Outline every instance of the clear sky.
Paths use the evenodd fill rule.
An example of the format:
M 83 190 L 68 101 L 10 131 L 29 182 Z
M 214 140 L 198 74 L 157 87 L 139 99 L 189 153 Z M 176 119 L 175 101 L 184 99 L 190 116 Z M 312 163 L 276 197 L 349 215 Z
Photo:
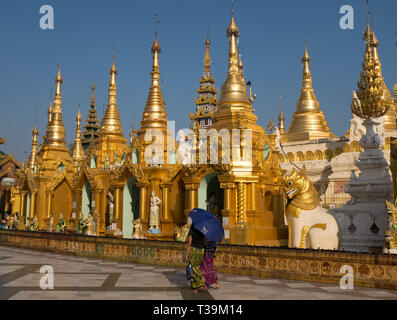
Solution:
M 91 81 L 95 80 L 98 114 L 101 120 L 103 104 L 107 103 L 109 72 L 112 59 L 112 48 L 116 46 L 116 62 L 118 70 L 118 103 L 124 132 L 127 138 L 134 114 L 137 123 L 141 119 L 150 83 L 151 59 L 150 49 L 154 36 L 154 14 L 158 12 L 160 23 L 158 28 L 159 40 L 163 51 L 160 57 L 160 68 L 168 119 L 176 121 L 177 129 L 189 126 L 188 114 L 194 110 L 194 100 L 203 68 L 204 46 L 208 25 L 210 25 L 212 68 L 219 89 L 226 78 L 228 41 L 225 34 L 230 18 L 231 0 L 151 0 L 139 1 L 115 0 L 111 1 L 79 0 L 1 0 L 0 7 L 0 136 L 8 138 L 8 143 L 0 148 L 6 153 L 12 152 L 18 160 L 24 161 L 30 152 L 31 134 L 35 119 L 35 105 L 38 110 L 38 125 L 41 137 L 45 132 L 50 89 L 54 85 L 58 62 L 61 62 L 64 83 L 62 87 L 63 103 L 63 118 L 69 143 L 73 142 L 75 131 L 75 118 L 80 100 L 82 115 L 86 117 L 89 106 Z M 272 119 L 277 120 L 280 106 L 280 94 L 284 97 L 283 105 L 287 127 L 295 110 L 301 87 L 302 68 L 300 60 L 303 54 L 305 36 L 308 40 L 314 89 L 332 131 L 338 135 L 344 135 L 349 127 L 351 94 L 359 78 L 364 47 L 362 36 L 365 26 L 365 0 L 276 0 L 235 0 L 235 17 L 241 32 L 240 44 L 245 70 L 245 78 L 253 83 L 253 89 L 258 98 L 255 104 L 259 123 L 264 126 Z M 371 0 L 370 6 L 374 19 L 384 77 L 390 90 L 397 81 L 397 18 L 397 0 Z M 39 10 L 43 4 L 52 5 L 55 11 L 55 29 L 42 31 L 39 26 L 40 15 Z M 346 4 L 352 5 L 355 10 L 355 30 L 339 29 L 340 7 Z

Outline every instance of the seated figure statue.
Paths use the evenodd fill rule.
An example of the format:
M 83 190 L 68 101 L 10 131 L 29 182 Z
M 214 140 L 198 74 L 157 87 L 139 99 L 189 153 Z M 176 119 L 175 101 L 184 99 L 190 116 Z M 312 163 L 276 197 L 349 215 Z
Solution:
M 143 234 L 142 228 L 142 224 L 140 219 L 139 218 L 133 221 L 133 232 L 132 239 L 147 239 Z

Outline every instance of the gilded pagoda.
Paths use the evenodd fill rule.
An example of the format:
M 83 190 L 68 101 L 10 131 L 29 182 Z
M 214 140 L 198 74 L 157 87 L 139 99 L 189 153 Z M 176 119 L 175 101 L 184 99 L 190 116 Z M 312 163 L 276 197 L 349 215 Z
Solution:
M 48 110 L 48 121 L 43 143 L 39 145 L 38 131 L 36 126 L 32 133 L 32 146 L 28 165 L 19 172 L 19 187 L 15 191 L 15 204 L 12 211 L 21 213 L 20 229 L 32 230 L 33 220 L 39 220 L 39 230 L 54 230 L 52 225 L 64 218 L 67 225 L 65 232 L 79 232 L 79 222 L 83 220 L 91 221 L 90 235 L 133 238 L 134 222 L 139 220 L 145 237 L 149 239 L 164 240 L 173 240 L 175 229 L 188 223 L 188 214 L 194 208 L 207 209 L 209 196 L 215 195 L 219 215 L 225 230 L 225 241 L 229 243 L 281 246 L 287 244 L 288 231 L 284 223 L 284 194 L 281 186 L 284 171 L 280 167 L 274 137 L 268 135 L 258 123 L 245 83 L 242 60 L 237 45 L 240 34 L 232 9 L 231 21 L 227 29 L 229 44 L 227 77 L 221 89 L 220 98 L 211 72 L 210 41 L 208 36 L 205 43 L 204 69 L 198 91 L 199 97 L 195 99 L 196 112 L 190 115 L 192 126 L 193 160 L 187 164 L 179 162 L 181 141 L 177 142 L 176 134 L 168 124 L 166 106 L 160 84 L 160 58 L 161 48 L 156 31 L 154 42 L 151 48 L 152 60 L 151 82 L 139 129 L 132 128 L 129 139 L 124 138 L 117 100 L 117 68 L 114 54 L 110 70 L 107 108 L 99 126 L 97 119 L 93 83 L 90 110 L 82 133 L 81 128 L 82 117 L 80 111 L 76 116 L 75 139 L 72 151 L 66 149 L 65 130 L 62 120 L 61 71 L 59 67 L 56 79 L 56 90 L 55 97 Z M 158 200 L 158 233 L 151 232 L 149 223 L 154 198 Z M 203 128 L 216 133 L 215 140 L 207 140 L 199 146 Z M 203 146 L 205 150 L 205 159 L 197 155 Z M 230 145 L 223 143 L 227 137 L 231 141 Z M 224 162 L 228 154 L 231 161 Z

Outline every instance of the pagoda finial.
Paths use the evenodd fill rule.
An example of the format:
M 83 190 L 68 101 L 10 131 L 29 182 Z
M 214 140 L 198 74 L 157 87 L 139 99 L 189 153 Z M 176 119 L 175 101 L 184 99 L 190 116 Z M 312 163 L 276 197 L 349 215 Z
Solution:
M 122 128 L 118 109 L 117 102 L 117 85 L 116 80 L 117 74 L 117 69 L 115 63 L 115 57 L 114 50 L 112 55 L 113 59 L 112 64 L 110 71 L 110 77 L 108 93 L 108 104 L 101 123 L 100 135 L 103 136 L 110 135 L 114 135 L 123 137 Z M 115 50 L 115 48 L 112 49 Z
M 158 14 L 156 13 L 155 13 L 155 39 L 157 39 L 158 30 L 158 26 L 159 22 L 160 22 L 158 18 Z
M 93 80 L 91 87 L 91 106 L 95 106 L 95 85 Z
M 76 132 L 73 149 L 73 161 L 76 163 L 83 160 L 84 158 L 84 150 L 82 145 L 81 136 L 81 122 L 82 118 L 80 110 L 80 101 L 79 103 L 79 110 L 76 117 Z
M 113 61 L 111 66 L 110 73 L 110 85 L 116 86 L 116 77 L 118 73 L 117 74 L 117 69 L 115 63 L 115 47 L 113 47 L 113 51 L 112 56 Z
M 95 99 L 95 86 L 94 81 L 92 81 L 91 88 L 91 99 L 90 108 L 88 111 L 88 113 L 82 136 L 82 144 L 84 149 L 87 149 L 91 143 L 93 143 L 98 137 L 98 131 L 99 127 L 98 124 L 96 108 Z
M 60 64 L 58 64 L 58 70 L 57 75 L 55 79 L 56 87 L 55 97 L 54 100 L 54 104 L 52 112 L 49 111 L 49 117 L 48 115 L 50 121 L 47 127 L 47 130 L 45 144 L 49 146 L 62 147 L 66 148 L 65 133 L 65 129 L 63 124 L 62 115 L 62 107 L 61 84 L 63 83 L 63 79 L 61 75 Z
M 218 89 L 215 88 L 215 80 L 211 72 L 210 66 L 211 66 L 210 50 L 210 46 L 209 31 L 207 34 L 207 38 L 205 42 L 206 48 L 204 62 L 204 69 L 203 76 L 200 80 L 200 86 L 197 90 L 200 96 L 195 99 L 196 108 L 196 112 L 193 114 L 189 114 L 190 120 L 193 121 L 193 126 L 198 125 L 202 128 L 211 126 L 213 121 L 214 115 L 217 110 L 217 97 Z
M 281 135 L 285 135 L 285 119 L 282 108 L 283 104 L 283 98 L 280 94 L 280 113 L 278 118 L 279 122 L 278 124 L 280 132 Z
M 307 43 L 307 39 L 305 37 L 305 49 L 304 54 L 301 61 L 302 61 L 303 65 L 303 81 L 302 90 L 309 90 L 313 91 L 312 82 L 312 77 L 310 69 L 310 65 L 311 59 L 308 53 Z M 312 99 L 314 103 L 317 103 L 313 100 L 317 100 L 314 95 L 314 92 L 311 101 Z
M 57 96 L 61 97 L 61 85 L 63 81 L 63 80 L 60 69 L 60 63 L 58 63 L 58 72 L 55 80 L 56 86 L 56 98 Z
M 236 41 L 239 37 L 240 33 L 234 18 L 234 1 L 233 3 L 231 13 L 231 20 L 229 25 L 227 29 L 227 35 L 229 38 L 229 47 L 228 70 L 228 75 L 226 80 L 222 87 L 220 101 L 220 103 L 233 102 L 238 102 L 252 105 L 248 98 L 247 92 L 244 79 L 241 75 L 241 71 L 239 67 L 239 62 L 238 51 Z
M 239 28 L 238 28 L 234 18 L 234 0 L 232 0 L 231 13 L 231 20 L 229 26 L 227 30 L 227 35 L 230 37 L 233 33 L 238 39 L 239 35 Z
M 368 0 L 366 0 L 366 29 L 363 35 L 363 40 L 367 42 L 367 44 L 370 40 L 371 36 L 371 30 L 369 22 L 369 17 L 371 12 L 369 11 L 369 7 Z
M 167 127 L 167 116 L 166 111 L 164 105 L 165 105 L 160 85 L 159 57 L 161 50 L 157 37 L 157 26 L 159 22 L 157 12 L 155 15 L 155 28 L 156 28 L 154 41 L 151 47 L 151 52 L 153 57 L 152 64 L 151 81 L 151 85 L 149 93 L 147 99 L 146 104 L 142 118 L 141 127 L 144 128 L 163 128 L 165 131 Z
M 211 66 L 210 48 L 211 41 L 210 40 L 209 36 L 209 32 L 208 30 L 207 38 L 205 42 L 206 48 L 205 56 L 204 61 L 204 63 L 205 71 L 209 71 Z
M 29 159 L 29 167 L 32 172 L 34 171 L 37 159 L 37 154 L 38 136 L 39 132 L 37 128 L 37 124 L 36 123 L 32 132 L 32 140 L 31 151 Z
M 385 83 L 382 72 L 380 58 L 379 60 L 378 47 L 379 43 L 374 32 L 370 30 L 368 20 L 367 18 L 367 24 L 366 31 L 364 34 L 364 38 L 366 41 L 366 45 L 362 70 L 360 74 L 360 79 L 357 92 L 353 96 L 353 100 L 351 106 L 353 113 L 359 117 L 364 119 L 369 118 L 377 118 L 385 115 L 385 129 L 396 129 L 396 120 L 397 114 L 389 91 Z M 367 17 L 368 15 L 368 8 L 367 10 Z

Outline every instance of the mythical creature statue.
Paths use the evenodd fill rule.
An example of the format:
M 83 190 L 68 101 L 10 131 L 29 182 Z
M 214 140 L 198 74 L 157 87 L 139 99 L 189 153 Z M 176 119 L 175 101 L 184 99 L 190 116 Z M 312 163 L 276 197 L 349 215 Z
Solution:
M 39 231 L 39 227 L 38 218 L 35 216 L 33 219 L 33 220 L 30 226 L 30 231 Z
M 185 242 L 191 226 L 190 224 L 185 224 L 185 225 L 181 227 L 175 226 L 175 240 L 178 242 Z
M 12 226 L 13 230 L 18 230 L 19 225 L 20 221 L 20 215 L 17 211 L 15 214 L 14 212 L 13 228 Z
M 66 230 L 66 221 L 65 221 L 62 213 L 60 213 L 59 219 L 57 224 L 56 227 L 56 232 L 65 232 Z
M 92 212 L 86 220 L 87 229 L 86 234 L 90 236 L 98 236 L 97 226 L 99 225 L 99 216 L 96 212 Z
M 75 230 L 76 233 L 85 234 L 85 233 L 87 229 L 88 228 L 86 219 L 85 219 L 82 217 L 80 217 L 78 221 L 77 228 Z
M 289 235 L 289 248 L 310 248 L 315 249 L 334 250 L 338 250 L 338 226 L 335 218 L 331 215 L 323 208 L 319 207 L 320 202 L 317 191 L 314 186 L 307 177 L 305 166 L 299 173 L 295 168 L 291 174 L 285 178 L 285 191 L 288 199 L 286 211 L 286 215 L 288 223 Z
M 160 221 L 159 220 L 159 205 L 161 202 L 160 198 L 156 196 L 156 194 L 154 190 L 151 195 L 150 204 L 149 227 L 149 228 L 148 232 L 152 234 L 158 234 L 161 232 L 159 228 Z
M 142 228 L 142 224 L 139 218 L 133 221 L 133 232 L 132 239 L 147 239 L 143 234 Z
M 389 221 L 388 228 L 385 232 L 385 245 L 383 250 L 385 254 L 386 253 L 397 254 L 397 198 L 394 204 L 386 200 L 386 206 L 387 212 L 390 216 Z
M 10 215 L 7 215 L 6 220 L 6 225 L 8 230 L 12 230 L 14 225 L 14 217 L 11 213 Z

